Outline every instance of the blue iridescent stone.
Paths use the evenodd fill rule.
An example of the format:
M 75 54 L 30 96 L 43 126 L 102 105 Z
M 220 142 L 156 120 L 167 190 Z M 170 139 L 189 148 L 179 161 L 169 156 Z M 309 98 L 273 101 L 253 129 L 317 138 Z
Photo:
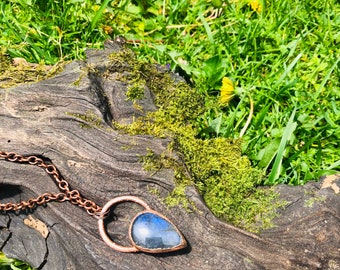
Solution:
M 169 221 L 154 213 L 147 212 L 143 212 L 135 218 L 132 224 L 131 229 L 131 237 L 135 244 L 141 248 L 153 250 L 154 249 L 172 249 L 184 244 L 183 243 L 183 238 L 173 224 L 172 225 Z

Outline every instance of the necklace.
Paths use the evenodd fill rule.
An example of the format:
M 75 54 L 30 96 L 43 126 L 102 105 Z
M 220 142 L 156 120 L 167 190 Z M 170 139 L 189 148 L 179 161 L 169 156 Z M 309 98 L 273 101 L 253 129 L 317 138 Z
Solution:
M 62 177 L 57 168 L 53 163 L 44 161 L 43 159 L 33 155 L 27 156 L 16 154 L 18 153 L 0 151 L 0 159 L 17 163 L 33 165 L 40 167 L 54 180 L 61 192 L 59 193 L 45 193 L 35 198 L 17 203 L 0 203 L 0 213 L 5 213 L 13 211 L 18 212 L 34 208 L 52 201 L 56 201 L 61 202 L 68 201 L 86 210 L 88 214 L 98 219 L 98 227 L 99 233 L 105 243 L 113 249 L 122 252 L 134 252 L 161 253 L 175 251 L 186 247 L 187 243 L 183 235 L 171 221 L 160 213 L 151 209 L 146 202 L 139 198 L 134 196 L 121 196 L 108 201 L 102 208 L 94 202 L 81 196 L 79 191 L 70 187 L 68 182 Z M 129 238 L 131 246 L 122 246 L 114 242 L 108 235 L 106 229 L 105 222 L 111 207 L 122 202 L 132 202 L 140 205 L 145 208 L 135 216 L 132 220 L 129 227 Z

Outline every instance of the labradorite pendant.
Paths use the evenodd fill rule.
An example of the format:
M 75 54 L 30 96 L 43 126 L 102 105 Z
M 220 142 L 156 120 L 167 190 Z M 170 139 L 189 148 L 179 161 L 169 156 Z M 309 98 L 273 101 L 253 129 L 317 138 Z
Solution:
M 141 205 L 145 208 L 145 210 L 137 214 L 132 221 L 129 228 L 129 237 L 132 247 L 124 247 L 113 242 L 107 235 L 104 225 L 104 218 L 100 218 L 98 221 L 99 232 L 105 243 L 115 250 L 123 252 L 136 252 L 141 251 L 151 253 L 160 253 L 169 252 L 185 248 L 187 243 L 183 236 L 173 223 L 164 216 L 153 210 L 142 200 L 137 197 L 131 196 L 123 196 L 110 200 L 103 208 L 101 214 L 103 215 L 114 205 L 120 202 L 131 201 Z

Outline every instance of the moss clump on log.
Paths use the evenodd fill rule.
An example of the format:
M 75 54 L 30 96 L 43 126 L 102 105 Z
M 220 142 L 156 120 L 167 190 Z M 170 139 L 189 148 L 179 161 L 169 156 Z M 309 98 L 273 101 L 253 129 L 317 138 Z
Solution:
M 271 227 L 271 219 L 275 217 L 276 209 L 282 205 L 277 196 L 271 189 L 265 189 L 256 187 L 263 177 L 261 171 L 252 167 L 248 158 L 241 153 L 241 141 L 224 138 L 214 138 L 205 140 L 198 138 L 199 128 L 196 124 L 196 120 L 205 110 L 204 101 L 197 91 L 183 82 L 175 82 L 169 72 L 161 72 L 154 66 L 138 60 L 128 50 L 111 56 L 112 62 L 127 63 L 131 66 L 128 77 L 134 78 L 133 85 L 127 93 L 127 98 L 138 104 L 139 99 L 143 97 L 141 90 L 147 87 L 153 92 L 154 100 L 158 110 L 136 119 L 132 124 L 124 125 L 117 123 L 113 123 L 116 128 L 121 129 L 130 134 L 144 134 L 173 139 L 168 148 L 169 151 L 175 150 L 184 162 L 169 161 L 169 155 L 154 156 L 150 153 L 142 159 L 148 170 L 159 169 L 163 167 L 170 167 L 174 170 L 177 186 L 167 199 L 168 204 L 172 205 L 179 202 L 186 204 L 185 193 L 185 186 L 194 184 L 199 190 L 212 212 L 220 218 L 237 226 L 256 233 L 261 229 Z
M 65 63 L 56 64 L 55 66 L 44 65 L 44 63 L 37 64 L 28 62 L 22 58 L 15 58 L 11 59 L 1 47 L 0 49 L 0 88 L 7 88 L 23 83 L 28 83 L 37 82 L 48 78 L 53 76 L 61 71 Z

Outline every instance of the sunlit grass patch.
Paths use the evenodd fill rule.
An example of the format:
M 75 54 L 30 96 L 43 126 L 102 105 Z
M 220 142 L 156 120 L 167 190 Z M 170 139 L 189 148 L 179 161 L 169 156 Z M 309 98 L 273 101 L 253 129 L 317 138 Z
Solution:
M 34 270 L 34 268 L 33 268 L 26 263 L 19 260 L 13 259 L 6 257 L 6 255 L 0 251 L 0 269 L 3 270 Z

